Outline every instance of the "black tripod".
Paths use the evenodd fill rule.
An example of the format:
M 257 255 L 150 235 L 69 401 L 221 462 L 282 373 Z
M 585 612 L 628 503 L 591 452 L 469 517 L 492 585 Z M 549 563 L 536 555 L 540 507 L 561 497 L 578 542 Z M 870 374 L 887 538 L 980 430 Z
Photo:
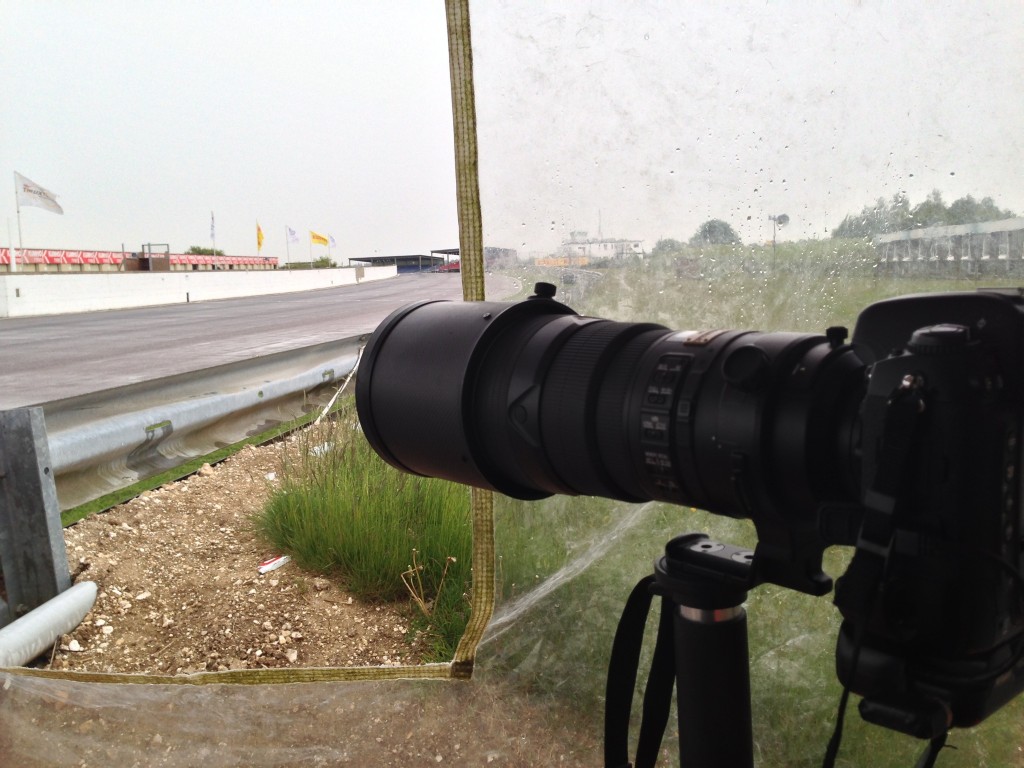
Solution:
M 665 555 L 655 564 L 655 574 L 641 581 L 630 596 L 616 632 L 609 668 L 605 721 L 605 768 L 653 768 L 658 757 L 675 686 L 678 716 L 680 766 L 687 768 L 753 768 L 753 744 L 746 614 L 743 605 L 751 585 L 752 551 L 713 541 L 703 534 L 686 534 L 668 542 Z M 645 690 L 642 720 L 635 763 L 628 762 L 628 732 L 631 707 L 647 615 L 653 594 L 662 596 L 663 602 L 656 646 Z M 904 732 L 931 740 L 915 768 L 932 768 L 947 738 L 944 726 L 933 733 Z M 837 752 L 845 704 L 840 705 L 837 728 L 824 763 L 831 766 Z
M 713 541 L 703 534 L 686 534 L 667 543 L 665 556 L 656 563 L 655 575 L 642 581 L 631 595 L 616 634 L 609 670 L 605 725 L 605 766 L 625 767 L 631 765 L 628 758 L 628 726 L 644 625 L 652 593 L 663 596 L 661 625 L 646 688 L 643 719 L 637 751 L 636 768 L 651 768 L 656 762 L 676 680 L 680 763 L 688 768 L 753 768 L 753 746 L 746 613 L 742 606 L 747 596 L 753 552 Z

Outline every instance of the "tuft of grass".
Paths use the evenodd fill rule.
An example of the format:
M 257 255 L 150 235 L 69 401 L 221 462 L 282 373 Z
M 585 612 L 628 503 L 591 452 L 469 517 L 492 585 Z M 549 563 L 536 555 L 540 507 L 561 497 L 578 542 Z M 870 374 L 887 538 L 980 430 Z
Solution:
M 464 487 L 439 480 L 408 475 L 391 468 L 375 454 L 358 427 L 351 399 L 340 405 L 334 419 L 302 432 L 299 456 L 283 466 L 280 485 L 256 519 L 257 529 L 274 545 L 304 567 L 338 577 L 351 592 L 365 600 L 396 601 L 412 596 L 419 608 L 414 626 L 426 632 L 432 648 L 431 660 L 450 659 L 468 620 L 472 532 L 468 491 Z

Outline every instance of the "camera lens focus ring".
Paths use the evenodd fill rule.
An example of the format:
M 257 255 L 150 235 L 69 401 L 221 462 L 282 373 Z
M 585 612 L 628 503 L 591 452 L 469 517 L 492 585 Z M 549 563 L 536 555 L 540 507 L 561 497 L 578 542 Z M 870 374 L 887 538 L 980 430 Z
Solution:
M 621 497 L 625 494 L 611 479 L 601 457 L 599 436 L 609 431 L 598 424 L 597 411 L 603 389 L 613 368 L 618 369 L 617 356 L 622 347 L 637 336 L 649 330 L 664 331 L 663 327 L 651 324 L 608 322 L 592 323 L 583 327 L 568 340 L 546 376 L 541 401 L 541 422 L 544 426 L 544 442 L 549 460 L 563 481 L 582 494 Z M 618 424 L 612 427 L 611 433 L 620 439 L 623 420 L 620 415 Z

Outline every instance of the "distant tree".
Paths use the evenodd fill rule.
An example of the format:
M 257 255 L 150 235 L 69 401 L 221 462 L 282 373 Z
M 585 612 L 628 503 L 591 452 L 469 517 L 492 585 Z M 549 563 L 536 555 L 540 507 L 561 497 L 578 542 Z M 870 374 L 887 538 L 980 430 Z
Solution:
M 972 196 L 968 195 L 951 203 L 948 210 L 948 219 L 950 224 L 964 224 L 1013 218 L 1015 215 L 1012 211 L 998 208 L 991 197 L 986 197 L 977 202 Z
M 214 249 L 197 246 L 190 246 L 186 253 L 186 254 L 199 255 L 210 255 L 223 256 L 225 251 L 219 249 L 214 250 Z
M 884 231 L 889 232 L 901 231 L 908 228 L 912 225 L 912 221 L 911 206 L 909 198 L 904 194 L 900 193 L 895 193 L 885 208 L 884 223 Z
M 974 223 L 1015 217 L 1012 211 L 999 208 L 989 196 L 979 201 L 968 195 L 946 206 L 938 189 L 932 191 L 922 203 L 912 207 L 907 197 L 900 194 L 894 195 L 890 202 L 880 197 L 873 206 L 865 206 L 859 215 L 848 215 L 832 233 L 833 238 L 868 238 L 881 234 L 925 227 Z
M 650 256 L 653 258 L 668 258 L 683 252 L 686 248 L 685 244 L 680 241 L 670 238 L 662 238 L 656 242 L 651 251 Z
M 335 268 L 339 265 L 327 256 L 322 256 L 313 261 L 313 268 L 320 269 Z
M 949 211 L 943 201 L 941 192 L 934 188 L 924 201 L 913 208 L 911 212 L 912 225 L 914 228 L 949 225 Z
M 689 241 L 689 245 L 728 244 L 740 244 L 740 239 L 731 226 L 722 220 L 712 219 L 703 223 Z
M 889 202 L 879 197 L 872 206 L 865 206 L 859 215 L 848 215 L 832 233 L 832 237 L 843 238 L 869 238 L 875 235 L 907 229 L 912 226 L 909 200 L 905 195 L 895 194 Z

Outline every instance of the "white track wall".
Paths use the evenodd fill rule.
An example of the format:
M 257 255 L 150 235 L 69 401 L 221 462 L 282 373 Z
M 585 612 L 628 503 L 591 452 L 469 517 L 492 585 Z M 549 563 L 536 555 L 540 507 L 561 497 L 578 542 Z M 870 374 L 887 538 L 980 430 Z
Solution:
M 391 266 L 294 271 L 231 271 L 207 272 L 35 274 L 27 273 L 0 275 L 0 318 L 9 318 L 140 307 L 304 291 L 347 285 L 397 276 L 396 268 Z

